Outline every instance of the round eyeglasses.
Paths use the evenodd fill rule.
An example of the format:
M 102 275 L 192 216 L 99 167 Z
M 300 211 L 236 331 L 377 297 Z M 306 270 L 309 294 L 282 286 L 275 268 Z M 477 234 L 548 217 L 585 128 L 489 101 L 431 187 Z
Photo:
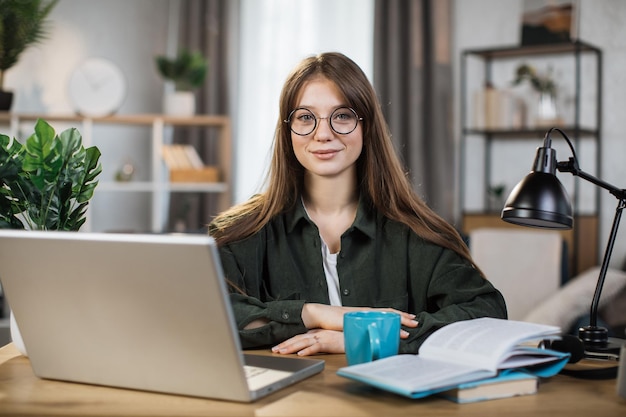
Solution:
M 364 119 L 359 118 L 355 110 L 348 107 L 341 107 L 336 109 L 327 117 L 316 117 L 311 110 L 302 107 L 294 109 L 289 115 L 288 119 L 283 121 L 289 125 L 292 132 L 301 136 L 305 136 L 314 132 L 318 125 L 318 120 L 327 119 L 332 130 L 337 133 L 343 135 L 348 134 L 355 130 L 359 121 Z

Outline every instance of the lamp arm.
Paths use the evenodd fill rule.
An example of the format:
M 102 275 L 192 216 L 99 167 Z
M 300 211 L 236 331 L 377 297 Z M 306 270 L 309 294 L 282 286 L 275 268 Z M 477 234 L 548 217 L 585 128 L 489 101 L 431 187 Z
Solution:
M 578 167 L 577 161 L 575 158 L 571 158 L 566 162 L 557 162 L 557 170 L 560 172 L 568 172 L 575 176 L 579 176 L 579 177 L 588 181 L 598 186 L 607 190 L 612 194 L 619 199 L 626 199 L 626 189 L 621 189 L 614 186 L 594 176 L 583 171 Z
M 625 198 L 621 198 L 618 203 L 608 242 L 601 267 L 599 276 L 590 310 L 590 324 L 593 328 L 597 326 L 597 312 L 602 289 L 605 279 L 614 245 L 621 217 L 622 211 L 626 206 L 626 202 Z

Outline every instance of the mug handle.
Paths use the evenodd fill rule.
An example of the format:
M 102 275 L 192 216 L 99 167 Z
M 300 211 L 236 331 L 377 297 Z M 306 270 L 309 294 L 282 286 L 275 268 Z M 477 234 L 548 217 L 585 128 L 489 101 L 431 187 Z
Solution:
M 368 331 L 370 340 L 371 358 L 372 361 L 380 359 L 380 348 L 381 344 L 380 339 L 380 335 L 377 324 L 375 322 L 368 324 Z

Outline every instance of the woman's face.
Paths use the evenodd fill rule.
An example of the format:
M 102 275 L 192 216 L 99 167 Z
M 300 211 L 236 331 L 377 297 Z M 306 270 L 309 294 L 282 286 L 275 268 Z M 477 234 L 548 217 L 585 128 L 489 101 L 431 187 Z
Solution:
M 311 114 L 317 119 L 317 125 L 313 131 L 305 135 L 299 135 L 291 131 L 291 139 L 296 158 L 310 175 L 325 177 L 337 177 L 346 174 L 352 174 L 356 169 L 356 162 L 362 151 L 363 143 L 362 122 L 350 120 L 356 116 L 349 111 L 349 107 L 339 90 L 332 81 L 324 78 L 315 78 L 304 85 L 296 108 L 303 108 L 308 110 L 312 113 L 301 113 L 292 115 L 292 119 L 297 116 L 303 124 L 312 126 L 313 121 Z M 333 126 L 340 131 L 349 131 L 356 122 L 356 127 L 350 133 L 344 134 L 338 133 L 332 129 L 329 120 L 333 114 Z

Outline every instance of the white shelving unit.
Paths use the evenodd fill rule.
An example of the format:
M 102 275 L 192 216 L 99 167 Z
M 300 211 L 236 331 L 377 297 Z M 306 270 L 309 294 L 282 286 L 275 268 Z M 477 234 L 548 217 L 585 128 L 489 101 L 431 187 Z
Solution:
M 57 123 L 70 123 L 80 130 L 85 148 L 95 143 L 94 126 L 100 124 L 138 126 L 150 127 L 151 131 L 150 172 L 148 180 L 122 182 L 100 179 L 96 192 L 101 199 L 104 193 L 147 193 L 151 195 L 150 223 L 152 232 L 162 232 L 167 220 L 166 203 L 168 195 L 173 192 L 192 193 L 210 193 L 218 195 L 218 207 L 220 211 L 229 207 L 232 203 L 231 169 L 232 165 L 231 127 L 229 117 L 217 115 L 201 115 L 190 117 L 177 117 L 158 114 L 119 115 L 95 118 L 70 115 L 0 113 L 0 125 L 9 126 L 8 135 L 19 139 L 20 126 L 25 123 L 32 123 L 41 118 L 52 124 Z M 167 128 L 180 126 L 197 127 L 211 129 L 218 129 L 218 153 L 217 158 L 221 181 L 213 183 L 180 182 L 172 183 L 168 180 L 167 169 L 162 157 L 162 152 Z M 89 210 L 87 222 L 83 229 L 89 231 L 94 220 Z

